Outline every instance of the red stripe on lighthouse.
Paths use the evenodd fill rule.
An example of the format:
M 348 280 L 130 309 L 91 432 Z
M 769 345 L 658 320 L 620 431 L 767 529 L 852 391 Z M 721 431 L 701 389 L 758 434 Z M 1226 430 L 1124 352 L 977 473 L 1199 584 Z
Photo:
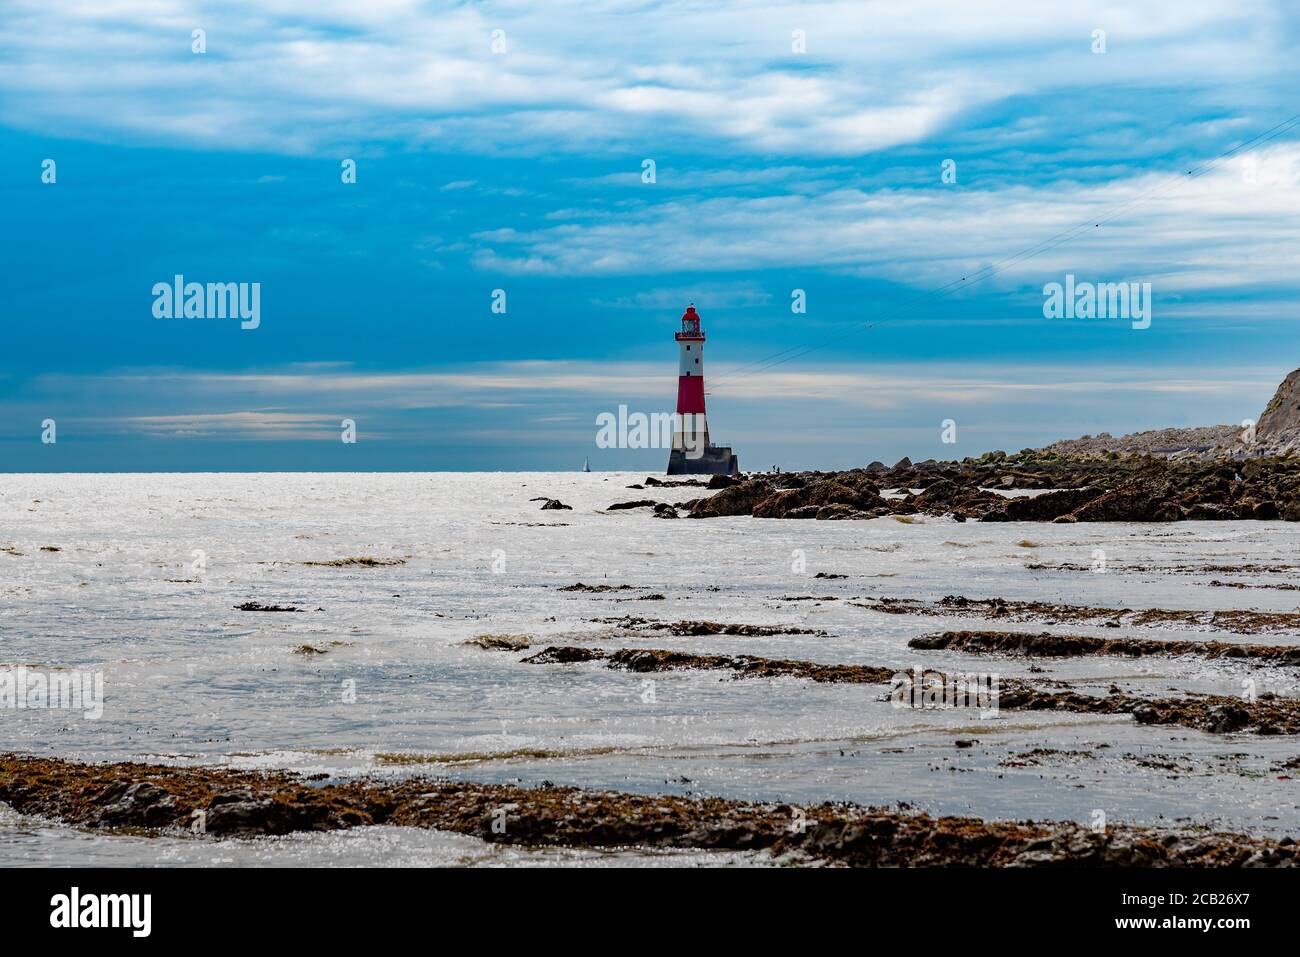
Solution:
M 680 376 L 679 381 L 677 408 L 677 414 L 705 414 L 704 381 L 703 376 Z

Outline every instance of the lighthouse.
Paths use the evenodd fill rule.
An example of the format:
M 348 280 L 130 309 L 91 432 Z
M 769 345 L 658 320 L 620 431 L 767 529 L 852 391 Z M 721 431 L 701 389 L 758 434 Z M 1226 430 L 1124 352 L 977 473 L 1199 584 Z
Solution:
M 681 330 L 675 334 L 679 352 L 678 394 L 673 442 L 666 474 L 721 474 L 734 475 L 739 473 L 738 458 L 729 447 L 716 447 L 710 444 L 705 409 L 705 397 L 703 351 L 705 337 L 700 317 L 691 303 L 681 319 Z

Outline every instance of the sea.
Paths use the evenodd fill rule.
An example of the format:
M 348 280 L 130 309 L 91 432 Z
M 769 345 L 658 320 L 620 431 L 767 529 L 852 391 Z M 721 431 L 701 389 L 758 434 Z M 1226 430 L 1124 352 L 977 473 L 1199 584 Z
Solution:
M 1295 630 L 1246 635 L 1204 624 L 1134 625 L 887 613 L 860 606 L 884 599 L 998 598 L 1119 608 L 1300 610 L 1300 524 L 1277 522 L 1142 524 L 981 523 L 922 516 L 854 521 L 656 518 L 649 508 L 609 510 L 611 504 L 641 499 L 679 504 L 710 493 L 699 487 L 645 487 L 645 472 L 389 473 L 0 474 L 0 671 L 102 675 L 102 711 L 0 706 L 0 751 L 73 759 L 288 770 L 339 777 L 426 777 L 807 803 L 839 801 L 993 820 L 1104 821 L 1280 837 L 1300 828 L 1297 744 L 1288 736 L 1214 735 L 1173 725 L 1141 726 L 1126 715 L 898 708 L 883 685 L 741 678 L 719 671 L 626 672 L 597 661 L 565 665 L 522 662 L 548 645 L 661 649 L 979 674 L 1157 697 L 1193 694 L 1297 693 L 1297 669 L 1187 657 L 1034 659 L 909 649 L 913 637 L 962 628 L 1295 644 Z M 398 826 L 253 839 L 125 834 L 80 829 L 0 808 L 0 856 L 12 865 L 613 866 L 747 866 L 777 863 L 760 852 L 526 848 Z M 801 633 L 681 637 L 647 623 L 687 621 L 785 626 Z M 484 649 L 474 638 L 524 635 L 527 650 Z M 239 610 L 249 604 L 297 611 Z

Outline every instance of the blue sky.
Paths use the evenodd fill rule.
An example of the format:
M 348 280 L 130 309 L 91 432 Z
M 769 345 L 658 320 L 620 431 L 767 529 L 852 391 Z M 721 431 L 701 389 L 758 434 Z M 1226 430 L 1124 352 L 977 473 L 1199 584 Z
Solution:
M 1248 151 L 1214 160 L 1298 112 L 1300 17 L 1281 2 L 1007 3 L 520 3 L 61 2 L 8 0 L 0 22 L 0 233 L 6 347 L 0 353 L 0 471 L 284 469 L 535 469 L 663 467 L 662 451 L 596 449 L 596 415 L 619 408 L 671 411 L 675 395 L 677 317 L 693 300 L 707 328 L 710 429 L 751 467 L 831 467 L 1025 447 L 1085 433 L 1236 421 L 1257 415 L 1280 379 L 1300 363 L 1296 310 L 1300 270 L 1300 130 L 1288 130 Z M 1118 320 L 1044 319 L 1042 287 L 1069 274 L 1093 282 L 1150 281 L 1155 315 L 1145 331 Z M 154 318 L 151 287 L 179 273 L 195 281 L 261 283 L 261 324 Z M 1031 259 L 1015 254 L 1090 219 L 1102 224 Z M 940 297 L 927 293 L 994 264 L 993 278 Z M 357 444 L 338 441 L 343 417 L 357 421 Z M 958 443 L 940 443 L 942 420 L 958 422 Z M 791 313 L 791 290 L 806 290 L 807 314 Z M 58 443 L 40 442 L 44 419 L 57 421 Z M 342 160 L 356 160 L 357 183 L 341 183 Z M 507 313 L 491 312 L 493 289 L 506 290 Z M 41 182 L 43 160 L 56 161 L 56 183 Z M 206 53 L 192 52 L 193 30 L 206 30 Z M 643 160 L 655 161 L 656 182 L 642 183 Z

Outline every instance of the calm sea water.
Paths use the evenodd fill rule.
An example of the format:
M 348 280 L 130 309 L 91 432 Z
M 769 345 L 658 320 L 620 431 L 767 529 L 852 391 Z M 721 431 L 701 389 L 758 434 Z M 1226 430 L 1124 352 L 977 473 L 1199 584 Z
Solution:
M 1211 571 L 1209 566 L 1288 565 L 1300 554 L 1300 526 L 1283 523 L 1183 523 L 1175 525 L 979 524 L 943 520 L 847 522 L 655 519 L 645 510 L 605 512 L 610 503 L 639 498 L 678 502 L 701 495 L 701 489 L 627 489 L 646 473 L 0 475 L 0 665 L 103 672 L 106 701 L 99 721 L 66 711 L 0 710 L 0 749 L 88 760 L 133 759 L 381 775 L 416 774 L 796 801 L 839 799 L 993 818 L 1089 819 L 1100 808 L 1111 822 L 1195 823 L 1259 834 L 1294 834 L 1300 821 L 1300 788 L 1277 766 L 1299 750 L 1294 740 L 1138 727 L 1127 717 L 897 710 L 879 686 L 822 685 L 791 679 L 737 681 L 705 671 L 638 676 L 601 667 L 520 665 L 521 653 L 486 651 L 463 643 L 481 634 L 526 634 L 537 642 L 679 649 L 1072 680 L 1101 694 L 1112 684 L 1146 696 L 1191 691 L 1239 694 L 1248 678 L 1260 689 L 1295 694 L 1297 671 L 1189 659 L 1029 661 L 910 651 L 908 638 L 957 626 L 1250 641 L 1253 637 L 1186 628 L 1117 629 L 878 614 L 849 604 L 854 597 L 1005 597 L 1121 607 L 1297 609 L 1297 591 L 1211 587 L 1212 579 L 1267 585 L 1295 580 L 1285 571 Z M 391 828 L 263 841 L 157 840 L 91 834 L 6 813 L 0 816 L 0 844 L 9 859 L 89 864 L 762 863 L 758 856 L 504 850 L 465 837 Z M 664 620 L 703 619 L 816 628 L 826 635 L 682 638 L 630 631 L 606 620 L 628 615 Z M 302 614 L 237 611 L 248 601 L 300 607 Z M 635 587 L 597 594 L 559 590 L 577 582 Z M 312 565 L 356 556 L 395 562 L 375 567 Z M 1022 756 L 1037 747 L 1068 752 L 1027 763 Z M 559 498 L 573 510 L 540 510 L 539 496 Z M 1106 554 L 1107 572 L 1090 572 L 1098 548 Z M 1300 642 L 1295 633 L 1269 633 L 1269 643 Z

